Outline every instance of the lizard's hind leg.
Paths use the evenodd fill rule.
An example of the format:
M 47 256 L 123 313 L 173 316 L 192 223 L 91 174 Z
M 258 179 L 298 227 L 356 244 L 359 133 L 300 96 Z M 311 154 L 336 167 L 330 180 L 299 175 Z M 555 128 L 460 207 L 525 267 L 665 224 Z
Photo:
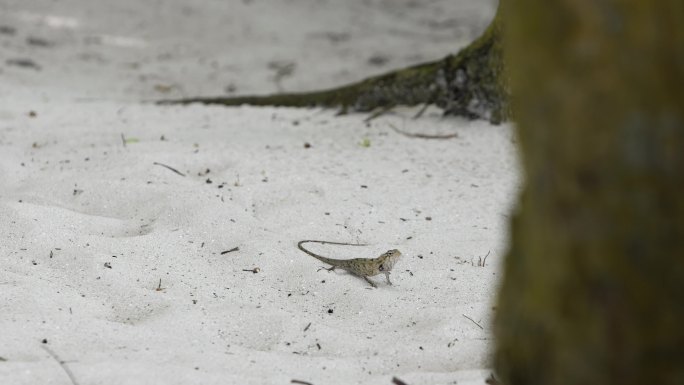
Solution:
M 377 288 L 377 285 L 367 277 L 365 276 L 362 277 L 367 281 L 365 282 L 368 282 L 373 288 Z
M 330 268 L 322 267 L 319 268 L 318 271 L 322 270 L 333 271 L 336 269 L 336 266 L 331 266 Z

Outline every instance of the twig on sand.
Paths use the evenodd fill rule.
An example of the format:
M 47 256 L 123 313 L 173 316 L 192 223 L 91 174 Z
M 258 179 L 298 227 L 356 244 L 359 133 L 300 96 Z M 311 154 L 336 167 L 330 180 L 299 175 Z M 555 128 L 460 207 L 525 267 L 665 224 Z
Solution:
M 66 366 L 65 362 L 60 359 L 55 352 L 54 353 L 51 349 L 44 345 L 40 345 L 44 350 L 48 352 L 53 359 L 58 362 L 58 363 L 67 375 L 71 381 L 73 385 L 79 385 L 70 369 Z
M 493 385 L 500 385 L 501 383 L 494 375 L 493 373 L 490 373 L 490 375 L 485 381 L 486 384 Z
M 225 255 L 225 254 L 237 251 L 239 251 L 239 247 L 236 247 L 232 248 L 232 249 L 220 252 L 221 255 Z
M 295 384 L 308 385 L 313 385 L 312 383 L 300 380 L 294 379 L 293 380 L 292 378 L 291 383 Z
M 182 173 L 176 169 L 170 166 L 157 162 L 153 162 L 154 165 L 156 165 L 164 167 L 168 169 L 181 176 L 185 177 L 185 174 Z
M 488 251 L 488 252 L 485 256 L 482 262 L 482 267 L 485 267 L 486 263 L 486 260 L 490 253 L 490 251 Z
M 413 116 L 413 119 L 417 119 L 420 118 L 430 105 L 429 103 L 424 103 L 424 104 L 420 110 Z
M 403 131 L 399 129 L 394 125 L 390 123 L 389 126 L 396 132 L 400 134 L 411 138 L 428 139 L 439 139 L 441 140 L 454 138 L 458 137 L 458 133 L 439 135 L 432 135 L 416 133 L 410 133 Z
M 374 112 L 366 118 L 364 119 L 363 123 L 368 123 L 373 120 L 387 113 L 393 109 L 395 109 L 394 108 L 393 104 L 389 106 L 385 106 Z
M 405 382 L 396 377 L 393 377 L 392 379 L 392 383 L 395 385 L 408 385 Z
M 462 314 L 462 316 L 469 320 L 479 327 L 480 329 L 484 330 L 484 328 L 478 323 L 471 318 L 467 316 L 464 314 Z

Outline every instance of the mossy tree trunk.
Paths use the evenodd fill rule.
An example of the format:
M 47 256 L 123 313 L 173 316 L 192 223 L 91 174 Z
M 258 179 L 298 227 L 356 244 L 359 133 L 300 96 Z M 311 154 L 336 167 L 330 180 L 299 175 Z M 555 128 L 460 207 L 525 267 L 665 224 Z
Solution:
M 506 54 L 526 182 L 512 225 L 512 244 L 508 253 L 495 325 L 498 346 L 495 361 L 503 383 L 510 385 L 599 385 L 684 384 L 684 3 L 680 0 L 647 1 L 639 0 L 598 0 L 584 1 L 506 0 L 503 5 Z
M 424 104 L 432 104 L 442 108 L 446 115 L 461 116 L 473 119 L 486 119 L 493 123 L 498 123 L 508 119 L 509 113 L 507 88 L 503 71 L 500 19 L 498 13 L 483 35 L 454 55 L 450 55 L 440 60 L 397 70 L 337 88 L 327 90 L 298 93 L 285 93 L 262 96 L 233 96 L 199 97 L 159 101 L 160 104 L 181 104 L 198 103 L 231 106 L 244 105 L 306 107 L 312 106 L 339 107 L 343 111 L 369 112 L 378 109 L 388 109 L 400 105 L 414 106 Z

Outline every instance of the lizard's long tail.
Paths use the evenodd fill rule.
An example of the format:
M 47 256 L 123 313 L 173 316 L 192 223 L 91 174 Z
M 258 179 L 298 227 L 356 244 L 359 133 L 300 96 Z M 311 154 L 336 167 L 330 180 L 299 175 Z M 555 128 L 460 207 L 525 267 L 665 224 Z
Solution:
M 337 242 L 328 241 L 314 240 L 303 240 L 297 243 L 297 247 L 302 251 L 309 255 L 322 261 L 326 263 L 331 264 L 329 261 L 332 259 L 325 257 L 316 254 L 306 249 L 302 245 L 305 243 L 312 243 L 329 244 L 335 245 L 358 246 L 367 246 L 367 244 L 356 244 Z

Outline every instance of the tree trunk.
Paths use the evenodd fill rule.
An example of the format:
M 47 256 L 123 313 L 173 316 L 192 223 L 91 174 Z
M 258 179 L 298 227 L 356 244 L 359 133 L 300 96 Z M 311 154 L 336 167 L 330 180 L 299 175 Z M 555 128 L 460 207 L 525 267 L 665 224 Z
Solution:
M 494 363 L 505 385 L 684 384 L 684 3 L 680 0 L 647 1 L 639 0 L 581 0 L 577 1 L 507 0 L 503 11 L 506 54 L 526 181 L 512 225 L 512 242 L 506 261 L 495 325 L 498 346 Z
M 192 103 L 215 104 L 230 106 L 245 105 L 307 107 L 313 106 L 338 107 L 344 112 L 350 111 L 367 112 L 377 109 L 390 109 L 395 106 L 404 105 L 413 106 L 423 104 L 433 104 L 444 109 L 446 115 L 462 116 L 472 119 L 486 119 L 493 123 L 498 123 L 508 119 L 509 113 L 507 88 L 504 83 L 502 53 L 500 38 L 501 27 L 498 14 L 483 35 L 462 50 L 455 56 L 450 55 L 438 61 L 421 64 L 363 80 L 359 82 L 328 90 L 299 93 L 286 93 L 262 96 L 208 97 L 195 97 L 182 99 L 158 101 L 162 104 L 187 104 Z

